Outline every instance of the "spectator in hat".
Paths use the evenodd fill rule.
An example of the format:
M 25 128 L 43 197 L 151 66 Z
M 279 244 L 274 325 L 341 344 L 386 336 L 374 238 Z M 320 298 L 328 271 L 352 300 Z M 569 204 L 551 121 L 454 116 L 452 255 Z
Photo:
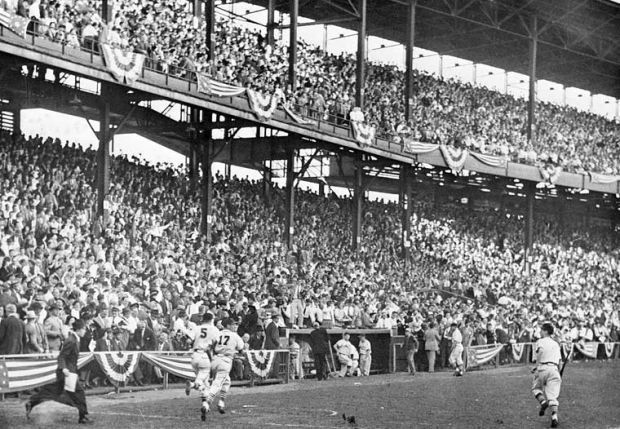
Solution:
M 44 326 L 48 342 L 49 350 L 51 352 L 56 352 L 60 351 L 64 337 L 63 331 L 65 326 L 59 316 L 60 308 L 56 303 L 52 303 L 48 310 L 48 316 L 44 323 Z
M 265 330 L 265 341 L 264 348 L 267 350 L 275 350 L 280 348 L 280 343 L 278 323 L 280 316 L 279 314 L 272 314 L 271 321 L 267 326 Z
M 327 380 L 328 376 L 327 355 L 330 351 L 329 342 L 329 336 L 326 329 L 317 322 L 314 322 L 313 329 L 310 334 L 310 343 L 313 355 L 314 363 L 316 374 L 318 380 Z
M 265 334 L 264 329 L 262 325 L 258 325 L 256 331 L 252 334 L 250 336 L 248 343 L 250 350 L 260 350 L 264 349 L 265 338 Z
M 47 345 L 47 337 L 44 330 L 37 321 L 37 316 L 34 311 L 30 310 L 25 315 L 26 323 L 25 327 L 26 335 L 26 344 L 24 353 L 28 354 L 45 353 L 49 351 Z
M 6 307 L 7 316 L 0 323 L 0 355 L 7 354 L 22 354 L 24 351 L 24 347 L 27 343 L 26 331 L 24 322 L 19 317 L 17 313 L 17 307 L 13 304 L 8 304 Z

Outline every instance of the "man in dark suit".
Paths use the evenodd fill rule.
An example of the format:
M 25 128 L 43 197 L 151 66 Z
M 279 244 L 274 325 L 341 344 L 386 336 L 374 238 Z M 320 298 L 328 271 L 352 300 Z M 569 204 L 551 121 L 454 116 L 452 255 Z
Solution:
M 313 354 L 317 378 L 319 380 L 327 380 L 328 376 L 328 372 L 326 363 L 327 355 L 330 351 L 329 340 L 329 336 L 326 329 L 320 326 L 319 322 L 314 322 L 314 329 L 310 334 L 310 343 Z
M 157 346 L 157 340 L 153 331 L 146 326 L 146 322 L 140 319 L 137 323 L 137 328 L 130 339 L 129 350 L 146 351 L 156 350 Z M 149 364 L 142 362 L 136 367 L 136 371 L 133 375 L 136 385 L 142 385 L 144 379 L 150 380 L 151 376 L 151 367 Z
M 5 306 L 7 315 L 0 323 L 0 355 L 9 354 L 22 354 L 27 341 L 26 330 L 24 322 L 19 317 L 17 313 L 17 307 L 13 304 L 9 304 Z
M 56 381 L 52 384 L 47 385 L 41 388 L 39 392 L 32 396 L 25 406 L 27 419 L 34 407 L 39 404 L 46 401 L 56 401 L 77 408 L 79 413 L 79 418 L 78 423 L 83 424 L 93 423 L 88 417 L 88 411 L 84 391 L 79 381 L 76 380 L 75 388 L 73 392 L 65 389 L 65 378 L 72 374 L 77 374 L 78 369 L 77 367 L 79 352 L 79 346 L 80 338 L 84 336 L 86 329 L 83 320 L 76 320 L 73 325 L 74 331 L 71 331 L 63 345 L 58 358 L 58 367 L 56 373 Z
M 267 326 L 265 332 L 265 341 L 264 348 L 267 350 L 275 350 L 280 348 L 279 333 L 278 323 L 279 319 L 279 314 L 273 314 L 271 317 L 271 322 Z

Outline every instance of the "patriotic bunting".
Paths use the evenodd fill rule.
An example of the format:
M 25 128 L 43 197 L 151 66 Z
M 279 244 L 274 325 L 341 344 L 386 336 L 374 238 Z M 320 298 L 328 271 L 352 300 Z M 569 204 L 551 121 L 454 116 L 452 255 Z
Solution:
M 574 347 L 573 343 L 561 343 L 562 348 L 563 356 L 565 356 L 565 359 L 569 359 L 572 355 L 574 348 Z
M 449 146 L 441 145 L 440 149 L 445 160 L 449 168 L 454 171 L 459 172 L 463 169 L 464 165 L 469 153 L 468 149 L 454 148 Z
M 372 145 L 375 137 L 376 130 L 374 126 L 362 123 L 358 121 L 351 121 L 353 132 L 354 137 L 360 146 L 364 147 Z
M 583 354 L 585 356 L 591 358 L 596 358 L 597 356 L 598 343 L 587 343 L 577 342 L 579 343 L 575 343 L 575 346 L 579 352 Z
M 139 53 L 122 51 L 124 50 L 112 47 L 108 44 L 101 44 L 106 66 L 115 79 L 122 83 L 130 84 L 137 80 L 140 76 L 145 58 L 145 55 Z
M 27 28 L 30 21 L 29 19 L 15 14 L 8 11 L 4 9 L 0 9 L 0 25 L 7 28 L 21 37 L 24 38 L 26 37 Z
M 245 88 L 220 82 L 210 78 L 210 77 L 203 73 L 197 73 L 197 86 L 199 92 L 220 97 L 234 97 L 243 94 L 246 90 Z
M 251 369 L 253 373 L 257 376 L 262 378 L 266 378 L 270 373 L 273 369 L 275 358 L 277 352 L 273 350 L 250 350 L 245 352 Z
M 139 361 L 140 356 L 140 352 L 108 352 L 95 354 L 98 363 L 107 376 L 111 379 L 119 383 L 126 382 L 128 379 L 134 372 Z
M 418 142 L 411 139 L 404 139 L 404 151 L 409 153 L 420 154 L 429 153 L 439 148 L 439 145 L 435 144 L 431 144 Z
M 502 157 L 471 152 L 472 156 L 477 159 L 481 162 L 487 165 L 494 167 L 499 167 L 504 168 L 507 164 L 507 159 L 504 157 Z
M 16 392 L 31 389 L 52 383 L 56 380 L 57 358 L 45 354 L 40 358 L 27 358 L 9 359 L 0 361 L 0 393 Z M 81 368 L 93 359 L 93 353 L 85 353 L 79 355 L 78 362 L 78 368 Z
M 520 361 L 522 357 L 524 349 L 525 343 L 513 343 L 512 346 L 512 351 L 513 357 L 515 361 Z
M 250 107 L 259 120 L 264 121 L 269 120 L 275 111 L 280 101 L 280 94 L 276 93 L 269 97 L 264 96 L 258 92 L 247 88 L 247 93 Z
M 146 352 L 142 352 L 142 357 L 148 362 L 160 369 L 177 376 L 184 378 L 191 379 L 195 379 L 195 374 L 191 364 L 191 357 L 188 355 L 182 356 L 166 355 L 154 354 Z
M 605 175 L 589 172 L 590 180 L 592 183 L 601 184 L 609 184 L 614 183 L 620 181 L 620 176 L 615 176 Z
M 497 345 L 493 344 L 494 345 L 480 346 L 472 346 L 467 349 L 467 367 L 473 367 L 481 365 L 489 361 L 495 357 L 501 351 L 504 346 L 502 343 Z
M 316 126 L 317 122 L 313 120 L 305 118 L 301 116 L 296 113 L 289 107 L 285 105 L 282 106 L 282 107 L 289 117 L 295 122 L 300 125 L 312 125 Z
M 604 345 L 605 354 L 607 358 L 611 358 L 614 350 L 615 344 L 616 343 L 603 343 Z

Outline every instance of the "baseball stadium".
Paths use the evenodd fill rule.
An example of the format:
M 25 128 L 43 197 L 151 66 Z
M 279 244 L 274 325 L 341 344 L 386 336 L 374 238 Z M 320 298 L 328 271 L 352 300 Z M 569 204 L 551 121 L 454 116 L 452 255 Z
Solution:
M 198 428 L 620 428 L 620 1 L 607 0 L 0 0 L 0 428 Z

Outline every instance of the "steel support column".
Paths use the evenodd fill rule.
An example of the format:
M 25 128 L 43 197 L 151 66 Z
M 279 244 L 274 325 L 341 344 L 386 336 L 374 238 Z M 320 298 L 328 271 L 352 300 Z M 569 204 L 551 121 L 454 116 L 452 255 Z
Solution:
M 538 37 L 537 20 L 536 16 L 532 15 L 530 23 L 530 42 L 529 87 L 528 112 L 528 125 L 527 134 L 529 143 L 533 146 L 536 142 L 536 74 L 537 52 Z
M 267 13 L 267 40 L 268 44 L 273 48 L 275 45 L 275 29 L 276 25 L 275 20 L 275 0 L 268 0 Z
M 289 149 L 287 154 L 286 177 L 286 210 L 287 208 L 285 227 L 285 242 L 289 250 L 292 249 L 294 230 L 294 215 L 295 193 L 295 173 L 294 169 L 295 157 L 295 149 Z
M 366 31 L 367 23 L 366 18 L 367 0 L 358 0 L 358 11 L 359 15 L 357 56 L 356 73 L 355 97 L 356 105 L 363 110 L 364 108 L 364 88 L 365 76 L 366 48 Z
M 410 183 L 411 177 L 411 166 L 407 165 L 401 165 L 400 174 L 400 203 L 402 216 L 401 231 L 401 245 L 402 255 L 406 262 L 408 261 L 410 253 L 410 244 L 409 240 L 410 222 L 412 207 Z
M 106 86 L 102 83 L 101 92 L 100 121 L 99 140 L 99 144 L 96 157 L 97 159 L 97 178 L 96 182 L 97 186 L 97 218 L 101 218 L 104 214 L 104 205 L 105 199 L 109 190 L 110 176 L 109 167 L 110 169 L 110 105 Z
M 190 147 L 189 166 L 190 191 L 193 195 L 197 189 L 199 162 L 198 149 L 199 151 L 198 142 L 198 137 L 199 135 L 197 127 L 199 122 L 199 110 L 193 107 L 189 107 L 190 111 L 190 123 L 188 129 L 189 149 Z
M 19 104 L 13 112 L 13 131 L 18 135 L 21 131 L 21 107 Z
M 524 253 L 525 257 L 524 264 L 524 268 L 529 274 L 531 267 L 532 251 L 533 247 L 534 217 L 534 211 L 536 187 L 534 182 L 527 182 L 526 188 L 525 188 L 527 196 L 526 195 L 527 203 L 525 220 L 526 226 L 525 231 L 525 244 Z
M 409 0 L 407 25 L 406 54 L 405 64 L 406 68 L 404 101 L 405 111 L 405 118 L 407 122 L 412 119 L 413 87 L 413 53 L 415 37 L 415 13 L 417 0 Z
M 107 24 L 110 20 L 110 12 L 109 7 L 108 0 L 102 0 L 101 7 L 101 16 L 102 22 Z
M 290 18 L 289 41 L 289 71 L 288 75 L 289 85 L 293 93 L 297 87 L 297 75 L 296 71 L 297 55 L 297 38 L 298 22 L 299 0 L 290 0 Z
M 356 160 L 355 164 L 354 183 L 353 213 L 352 226 L 353 230 L 352 237 L 352 248 L 357 251 L 361 243 L 362 235 L 362 217 L 363 211 L 364 189 L 364 185 L 363 180 L 364 176 L 363 167 L 363 159 L 361 155 Z
M 204 13 L 206 22 L 206 38 L 208 50 L 208 56 L 210 67 L 213 72 L 214 68 L 214 55 L 216 42 L 215 31 L 215 0 L 205 0 L 205 9 Z
M 204 138 L 202 142 L 202 180 L 201 184 L 202 188 L 201 211 L 201 232 L 206 238 L 208 243 L 211 242 L 213 218 L 212 213 L 213 187 L 212 167 L 213 157 L 213 141 L 211 128 L 207 126 L 204 132 Z M 209 126 L 212 118 L 211 112 L 206 112 L 202 122 Z
M 263 172 L 263 196 L 267 204 L 271 206 L 272 199 L 271 184 L 272 174 L 272 170 L 270 166 L 265 166 Z

